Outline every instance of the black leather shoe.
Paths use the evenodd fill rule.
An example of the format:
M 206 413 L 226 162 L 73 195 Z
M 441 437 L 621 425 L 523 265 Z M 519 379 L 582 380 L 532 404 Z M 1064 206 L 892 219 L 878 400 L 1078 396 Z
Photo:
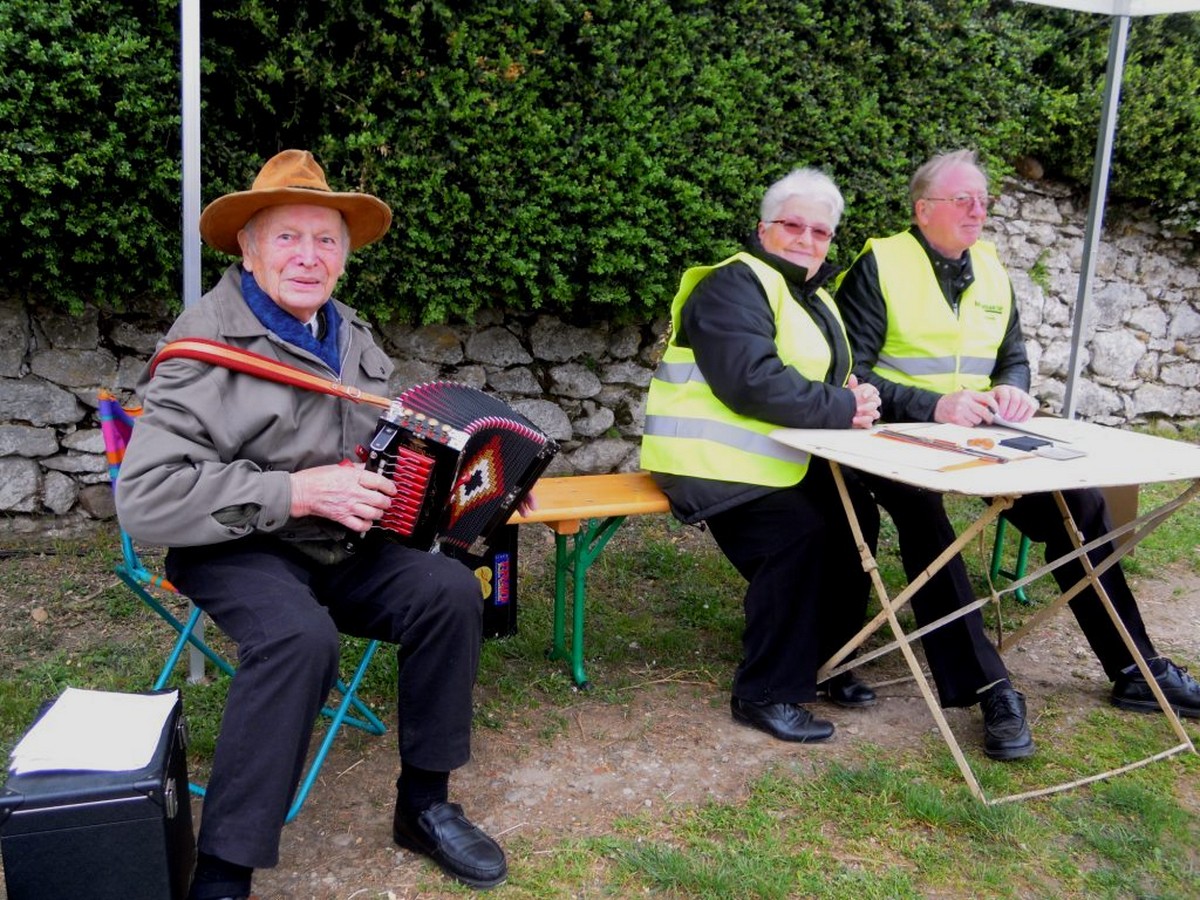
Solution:
M 491 888 L 505 881 L 507 874 L 507 866 L 504 852 L 496 842 L 466 818 L 460 805 L 446 802 L 437 802 L 415 817 L 406 815 L 397 808 L 393 824 L 393 836 L 396 843 L 402 847 L 428 856 L 453 878 L 475 888 Z
M 1001 682 L 988 691 L 983 697 L 980 703 L 984 721 L 984 750 L 986 755 L 993 759 L 1006 761 L 1024 758 L 1034 754 L 1035 747 L 1026 719 L 1026 705 L 1024 695 L 1017 691 L 1007 682 Z
M 1178 715 L 1200 719 L 1200 684 L 1181 667 L 1166 658 L 1162 658 L 1164 671 L 1155 677 L 1167 700 Z M 1149 685 L 1136 667 L 1131 675 L 1120 675 L 1114 684 L 1111 696 L 1112 704 L 1123 709 L 1147 712 L 1159 711 L 1160 707 Z M 1158 668 L 1157 659 L 1151 667 Z
M 877 702 L 877 696 L 871 688 L 856 677 L 852 671 L 846 671 L 818 685 L 818 692 L 826 694 L 830 702 L 841 707 L 850 708 L 862 708 L 874 706 Z
M 763 731 L 780 740 L 796 742 L 819 742 L 829 739 L 834 733 L 834 725 L 829 721 L 816 719 L 810 711 L 796 704 L 784 703 L 755 703 L 734 697 L 731 700 L 731 712 L 735 721 Z

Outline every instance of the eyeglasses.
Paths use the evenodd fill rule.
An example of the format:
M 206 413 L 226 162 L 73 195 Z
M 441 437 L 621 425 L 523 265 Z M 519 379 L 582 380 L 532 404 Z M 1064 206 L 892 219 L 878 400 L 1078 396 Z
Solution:
M 999 198 L 991 195 L 975 195 L 963 194 L 948 198 L 930 197 L 921 198 L 930 202 L 946 202 L 951 203 L 960 211 L 966 212 L 972 210 L 976 204 L 980 205 L 986 212 L 991 210 Z
M 781 225 L 786 233 L 794 237 L 802 237 L 806 231 L 811 232 L 813 239 L 819 242 L 828 242 L 834 237 L 835 232 L 824 225 L 811 225 L 802 221 L 787 219 L 782 220 L 770 220 L 770 224 L 776 224 Z

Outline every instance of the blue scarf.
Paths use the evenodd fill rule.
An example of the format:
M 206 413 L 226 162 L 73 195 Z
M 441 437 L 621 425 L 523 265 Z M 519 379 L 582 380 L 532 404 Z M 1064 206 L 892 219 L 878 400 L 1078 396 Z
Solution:
M 325 332 L 323 340 L 319 341 L 314 337 L 307 326 L 275 303 L 259 286 L 251 273 L 242 268 L 241 273 L 242 294 L 248 306 L 263 326 L 288 343 L 306 350 L 317 356 L 335 373 L 340 372 L 340 358 L 338 344 L 340 317 L 334 303 L 328 302 L 322 308 L 325 314 Z

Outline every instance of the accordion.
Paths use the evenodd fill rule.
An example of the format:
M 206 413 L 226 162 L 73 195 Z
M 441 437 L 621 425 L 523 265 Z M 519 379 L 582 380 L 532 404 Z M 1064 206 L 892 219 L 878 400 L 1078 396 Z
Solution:
M 507 521 L 559 449 L 555 442 L 500 399 L 463 384 L 437 381 L 417 385 L 399 395 L 381 417 L 368 447 L 360 449 L 366 468 L 390 478 L 398 489 L 388 509 L 374 527 L 383 530 L 385 537 L 409 546 L 455 556 L 484 554 L 490 534 Z

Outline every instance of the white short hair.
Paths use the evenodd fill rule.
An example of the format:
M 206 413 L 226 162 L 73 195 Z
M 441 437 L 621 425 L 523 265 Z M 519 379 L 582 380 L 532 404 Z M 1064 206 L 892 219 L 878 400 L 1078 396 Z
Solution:
M 830 225 L 836 229 L 844 209 L 844 200 L 840 191 L 829 176 L 816 168 L 800 168 L 793 171 L 777 181 L 767 189 L 760 206 L 760 220 L 766 222 L 774 220 L 785 203 L 796 196 L 810 202 L 824 205 L 829 208 L 831 219 Z

